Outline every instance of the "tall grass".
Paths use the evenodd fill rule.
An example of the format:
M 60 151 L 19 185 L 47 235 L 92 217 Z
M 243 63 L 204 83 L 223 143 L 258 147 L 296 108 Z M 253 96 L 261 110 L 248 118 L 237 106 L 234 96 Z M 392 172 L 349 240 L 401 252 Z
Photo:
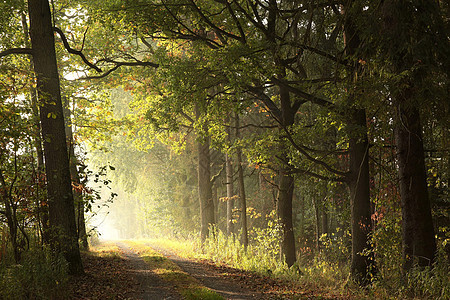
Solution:
M 48 251 L 37 249 L 33 249 L 23 253 L 23 258 L 20 264 L 12 264 L 2 263 L 0 266 L 0 299 L 63 299 L 68 297 L 67 290 L 68 285 L 67 264 L 63 257 L 53 258 Z

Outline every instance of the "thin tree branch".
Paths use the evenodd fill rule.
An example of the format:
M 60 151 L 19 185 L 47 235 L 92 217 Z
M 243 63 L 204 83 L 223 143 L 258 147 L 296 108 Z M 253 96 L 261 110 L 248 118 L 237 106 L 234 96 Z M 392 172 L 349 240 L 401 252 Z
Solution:
M 80 56 L 85 64 L 94 69 L 101 74 L 102 70 L 94 64 L 88 61 L 84 54 L 83 55 L 82 51 L 76 50 L 70 47 L 70 46 L 65 35 L 62 31 L 62 30 L 57 27 L 53 27 L 53 30 L 58 33 L 62 41 L 64 46 L 69 53 L 74 54 Z
M 323 180 L 327 181 L 340 182 L 345 182 L 347 181 L 346 177 L 334 177 L 324 176 L 308 170 L 304 170 L 297 168 L 293 168 L 292 171 L 292 173 L 299 174 L 303 174 L 307 175 Z
M 285 81 L 274 76 L 270 79 L 272 84 L 273 83 L 282 86 L 286 88 L 291 92 L 300 97 L 306 100 L 321 106 L 329 107 L 333 105 L 333 103 L 329 101 L 310 94 L 290 85 Z
M 104 59 L 100 60 L 102 61 L 115 64 L 116 65 L 104 73 L 100 75 L 96 76 L 88 76 L 77 79 L 78 80 L 99 79 L 106 77 L 114 71 L 123 66 L 142 66 L 146 67 L 150 66 L 151 67 L 158 68 L 159 64 L 151 62 L 144 62 L 140 61 L 130 62 L 121 62 L 108 59 Z
M 192 6 L 197 12 L 204 21 L 215 30 L 226 36 L 239 41 L 244 41 L 241 39 L 245 39 L 245 36 L 242 37 L 242 38 L 226 31 L 220 28 L 213 23 L 210 19 L 206 17 L 200 9 L 195 3 L 193 0 L 190 0 Z
M 287 128 L 283 126 L 283 130 L 285 131 L 286 135 L 285 137 L 289 140 L 294 147 L 296 149 L 302 154 L 309 160 L 316 164 L 317 164 L 323 167 L 328 171 L 337 175 L 345 177 L 348 176 L 348 172 L 343 172 L 335 169 L 325 162 L 320 160 L 313 157 L 308 153 L 306 152 L 304 148 L 296 143 Z

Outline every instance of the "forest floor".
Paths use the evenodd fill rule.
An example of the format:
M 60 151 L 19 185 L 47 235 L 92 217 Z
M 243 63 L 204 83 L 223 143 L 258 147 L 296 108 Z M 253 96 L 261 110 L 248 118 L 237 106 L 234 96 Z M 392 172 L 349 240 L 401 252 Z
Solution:
M 338 299 L 337 295 L 333 295 L 299 286 L 292 282 L 283 281 L 237 269 L 215 264 L 210 261 L 182 258 L 172 251 L 155 245 L 150 245 L 142 242 L 126 241 L 104 243 L 95 247 L 89 252 L 82 254 L 86 275 L 70 278 L 70 299 L 215 299 Z

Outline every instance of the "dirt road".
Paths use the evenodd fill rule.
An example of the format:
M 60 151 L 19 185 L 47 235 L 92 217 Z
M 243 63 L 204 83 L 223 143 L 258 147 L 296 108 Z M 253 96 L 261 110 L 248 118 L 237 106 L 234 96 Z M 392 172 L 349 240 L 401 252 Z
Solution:
M 232 275 L 222 269 L 213 267 L 212 265 L 182 258 L 170 251 L 152 246 L 151 248 L 162 254 L 180 267 L 183 271 L 196 279 L 205 287 L 217 293 L 226 299 L 241 299 L 245 300 L 250 299 L 274 299 L 256 291 L 248 288 L 241 285 L 234 280 Z M 125 257 L 129 262 L 130 272 L 139 282 L 137 299 L 182 299 L 182 297 L 169 282 L 165 281 L 149 269 L 147 263 L 125 243 L 120 242 L 116 243 L 123 252 Z

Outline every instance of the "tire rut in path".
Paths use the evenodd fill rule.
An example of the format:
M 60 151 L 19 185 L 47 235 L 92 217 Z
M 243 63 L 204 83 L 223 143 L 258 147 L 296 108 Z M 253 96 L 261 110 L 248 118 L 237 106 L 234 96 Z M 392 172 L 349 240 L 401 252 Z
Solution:
M 122 243 L 118 242 L 117 245 L 123 252 L 125 257 L 129 262 L 130 274 L 136 278 L 139 284 L 136 295 L 133 295 L 132 299 L 155 300 L 175 300 L 182 299 L 180 295 L 176 293 L 174 287 L 162 279 L 156 274 L 153 273 L 143 259 L 133 252 L 129 247 Z
M 201 263 L 183 258 L 168 250 L 150 244 L 146 244 L 150 247 L 159 252 L 174 262 L 184 271 L 201 282 L 201 284 L 219 294 L 226 299 L 240 300 L 261 299 L 272 299 L 261 292 L 250 290 L 241 286 L 218 271 L 213 269 L 208 266 Z

